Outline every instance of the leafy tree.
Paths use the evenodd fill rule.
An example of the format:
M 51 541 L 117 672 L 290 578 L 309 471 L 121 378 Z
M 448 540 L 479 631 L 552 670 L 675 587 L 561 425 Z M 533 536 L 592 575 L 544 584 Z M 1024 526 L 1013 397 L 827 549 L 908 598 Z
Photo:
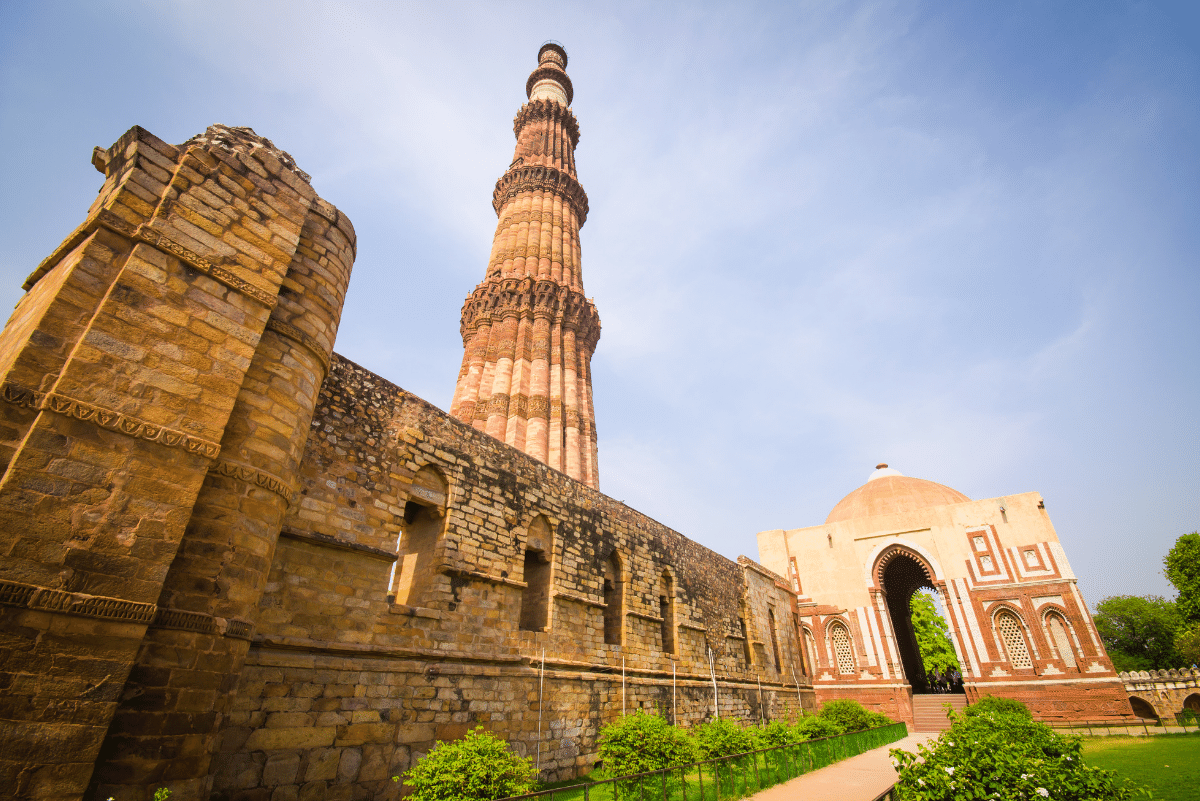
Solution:
M 403 774 L 406 783 L 414 792 L 408 797 L 411 801 L 490 801 L 531 792 L 537 784 L 532 759 L 523 758 L 509 750 L 506 742 L 479 727 L 468 732 L 463 739 L 452 742 L 439 741 L 427 755 Z
M 1181 658 L 1180 666 L 1188 666 L 1200 664 L 1200 623 L 1196 623 L 1177 635 L 1175 642 L 1176 649 L 1179 653 Z
M 1175 638 L 1182 625 L 1176 603 L 1157 596 L 1113 596 L 1104 599 L 1097 604 L 1094 622 L 1116 669 L 1120 671 L 1167 669 L 1178 666 L 1181 658 L 1175 648 Z
M 634 714 L 625 716 L 604 727 L 599 736 L 599 754 L 609 775 L 616 777 L 663 769 L 689 763 L 694 760 L 694 745 L 683 730 L 669 724 L 657 715 L 645 713 L 639 708 Z
M 1193 532 L 1179 537 L 1164 559 L 1164 574 L 1176 589 L 1178 596 L 1176 602 L 1180 615 L 1184 620 L 1200 624 L 1200 532 Z
M 915 636 L 923 664 L 927 671 L 940 670 L 943 674 L 951 668 L 960 669 L 949 635 L 946 621 L 937 612 L 934 600 L 928 593 L 916 592 L 910 600 L 911 619 Z

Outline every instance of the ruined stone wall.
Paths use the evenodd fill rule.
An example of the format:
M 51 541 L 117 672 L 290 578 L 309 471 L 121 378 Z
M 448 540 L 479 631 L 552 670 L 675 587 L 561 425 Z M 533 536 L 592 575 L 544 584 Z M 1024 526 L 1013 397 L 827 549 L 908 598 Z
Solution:
M 236 684 L 312 410 L 329 359 L 356 246 L 353 229 L 336 208 L 319 198 L 289 156 L 249 129 L 217 126 L 180 145 L 169 145 L 137 126 L 91 159 L 105 180 L 83 223 L 27 278 L 24 295 L 0 338 L 0 459 L 0 689 L 0 783 L 16 798 L 152 798 L 155 787 L 170 783 L 179 799 L 208 797 L 210 757 L 226 699 Z
M 594 762 L 597 731 L 625 711 L 654 708 L 684 724 L 696 724 L 714 713 L 707 650 L 713 649 L 720 713 L 748 721 L 796 716 L 813 703 L 795 648 L 794 597 L 783 580 L 749 561 L 733 562 L 481 432 L 338 356 L 323 387 L 303 461 L 299 500 L 289 511 L 259 608 L 255 633 L 214 765 L 214 790 L 220 798 L 357 798 L 400 791 L 390 780 L 438 740 L 454 739 L 476 724 L 495 730 L 523 754 L 538 755 L 544 779 L 570 778 Z M 405 605 L 388 601 L 398 538 L 408 526 L 423 514 L 440 519 L 440 533 L 429 555 L 422 593 Z M 526 547 L 549 553 L 548 623 L 541 631 L 520 630 Z M 621 568 L 624 596 L 619 601 L 624 643 L 605 643 L 603 565 L 615 550 Z M 445 481 L 444 494 L 419 482 L 432 469 Z M 549 522 L 549 543 L 536 532 L 539 517 Z M 740 616 L 752 641 L 747 665 Z M 544 649 L 545 679 L 539 710 L 538 687 Z M 400 562 L 410 556 L 401 537 Z

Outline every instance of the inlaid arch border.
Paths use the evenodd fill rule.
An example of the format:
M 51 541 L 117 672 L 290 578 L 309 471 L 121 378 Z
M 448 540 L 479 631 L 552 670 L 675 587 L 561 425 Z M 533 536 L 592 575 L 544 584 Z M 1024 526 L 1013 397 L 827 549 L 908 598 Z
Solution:
M 925 570 L 935 585 L 945 583 L 944 573 L 939 562 L 928 550 L 906 539 L 895 539 L 877 545 L 870 553 L 864 562 L 864 584 L 870 589 L 882 592 L 881 571 L 892 558 L 907 549 L 913 552 L 907 556 L 914 557 Z

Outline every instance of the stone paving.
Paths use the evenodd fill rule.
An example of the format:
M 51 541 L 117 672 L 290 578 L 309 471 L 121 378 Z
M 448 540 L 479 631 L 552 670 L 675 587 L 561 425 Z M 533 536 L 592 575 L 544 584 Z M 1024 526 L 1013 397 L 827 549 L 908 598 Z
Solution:
M 874 801 L 896 782 L 897 776 L 889 755 L 890 748 L 898 748 L 915 752 L 917 744 L 924 743 L 936 737 L 936 733 L 914 733 L 897 742 L 883 746 L 804 775 L 753 796 L 754 801 Z

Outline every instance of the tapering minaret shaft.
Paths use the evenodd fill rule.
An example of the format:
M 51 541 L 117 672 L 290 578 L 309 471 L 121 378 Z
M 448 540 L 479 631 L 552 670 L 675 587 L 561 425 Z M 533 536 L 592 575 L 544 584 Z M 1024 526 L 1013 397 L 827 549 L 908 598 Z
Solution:
M 498 221 L 485 278 L 466 300 L 462 313 L 463 359 L 450 414 L 593 487 L 599 487 L 590 362 L 600 335 L 600 322 L 594 304 L 583 295 L 578 233 L 588 214 L 587 196 L 576 178 L 574 152 L 579 137 L 578 124 L 569 107 L 574 91 L 565 70 L 567 55 L 561 46 L 550 42 L 539 49 L 539 64 L 526 83 L 527 101 L 513 121 L 517 142 L 512 163 L 497 183 L 492 200 Z

